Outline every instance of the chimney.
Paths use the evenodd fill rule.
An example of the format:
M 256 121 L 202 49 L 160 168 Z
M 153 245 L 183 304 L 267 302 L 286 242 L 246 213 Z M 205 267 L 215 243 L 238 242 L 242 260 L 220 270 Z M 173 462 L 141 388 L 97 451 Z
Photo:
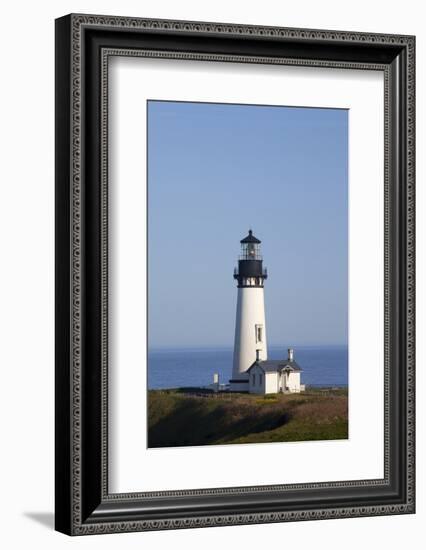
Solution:
M 260 349 L 256 349 L 256 361 L 257 363 L 260 359 L 260 351 L 261 351 Z
M 294 352 L 293 348 L 288 348 L 288 360 L 291 362 L 295 361 L 294 360 Z

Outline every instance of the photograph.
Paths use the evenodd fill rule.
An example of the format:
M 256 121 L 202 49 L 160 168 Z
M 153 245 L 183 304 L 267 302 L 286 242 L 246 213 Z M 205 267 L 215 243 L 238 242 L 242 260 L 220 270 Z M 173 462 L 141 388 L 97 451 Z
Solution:
M 349 439 L 348 418 L 348 345 L 348 257 L 348 109 L 336 108 L 147 100 L 147 244 L 148 248 L 147 323 L 148 342 L 147 359 L 147 438 L 148 448 Z

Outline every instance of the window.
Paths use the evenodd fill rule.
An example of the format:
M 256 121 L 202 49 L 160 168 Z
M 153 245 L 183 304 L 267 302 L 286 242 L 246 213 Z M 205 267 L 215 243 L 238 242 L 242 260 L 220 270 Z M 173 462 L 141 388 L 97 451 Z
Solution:
M 262 374 L 259 374 L 259 386 L 263 385 L 262 384 Z
M 263 325 L 255 325 L 256 341 L 256 343 L 261 343 L 263 340 Z
M 254 387 L 255 383 L 255 375 L 253 372 L 252 377 L 252 384 Z

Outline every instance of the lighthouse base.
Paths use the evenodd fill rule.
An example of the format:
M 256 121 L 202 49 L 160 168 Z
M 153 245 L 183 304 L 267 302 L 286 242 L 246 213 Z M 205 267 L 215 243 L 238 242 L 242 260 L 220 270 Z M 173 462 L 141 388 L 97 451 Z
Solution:
M 229 381 L 229 391 L 234 392 L 249 392 L 249 380 L 239 379 L 232 379 L 230 380 Z

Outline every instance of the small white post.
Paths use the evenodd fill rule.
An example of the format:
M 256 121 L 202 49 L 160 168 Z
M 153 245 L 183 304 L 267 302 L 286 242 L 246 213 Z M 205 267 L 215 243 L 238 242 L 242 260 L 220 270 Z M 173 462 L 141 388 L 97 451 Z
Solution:
M 213 391 L 217 393 L 219 390 L 219 375 L 218 373 L 214 373 L 213 378 Z

